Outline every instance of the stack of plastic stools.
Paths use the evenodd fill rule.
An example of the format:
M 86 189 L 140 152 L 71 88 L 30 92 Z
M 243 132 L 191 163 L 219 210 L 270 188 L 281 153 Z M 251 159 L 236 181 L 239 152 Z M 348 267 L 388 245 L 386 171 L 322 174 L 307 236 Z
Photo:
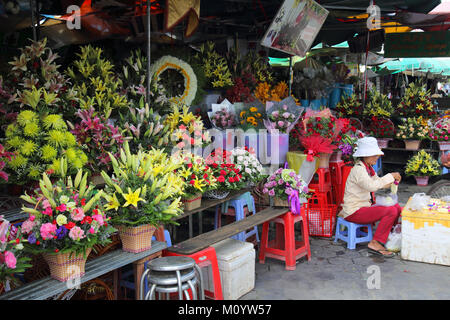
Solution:
M 216 206 L 215 217 L 215 230 L 221 226 L 221 214 L 235 216 L 235 220 L 238 221 L 244 219 L 246 215 L 251 213 L 254 214 L 256 213 L 256 209 L 254 199 L 250 192 L 246 192 L 237 198 L 226 202 L 219 206 Z M 232 237 L 233 239 L 241 241 L 247 241 L 245 240 L 254 234 L 258 243 L 259 242 L 259 238 L 257 226 L 254 226 L 252 230 L 248 232 L 244 231 Z
M 259 254 L 259 262 L 264 264 L 266 257 L 277 259 L 285 262 L 285 266 L 286 270 L 296 270 L 296 261 L 303 256 L 307 256 L 307 260 L 311 260 L 311 253 L 309 239 L 308 227 L 304 211 L 302 206 L 301 214 L 295 215 L 290 211 L 281 216 L 263 223 L 260 249 Z M 301 221 L 302 231 L 302 241 L 295 240 L 295 223 L 297 223 Z M 275 240 L 269 241 L 269 226 L 272 221 L 276 224 L 275 232 L 276 232 Z
M 329 168 L 318 168 L 312 180 L 308 186 L 310 190 L 313 190 L 317 197 L 322 199 L 326 203 L 332 204 L 334 199 L 333 198 L 332 187 L 331 174 Z
M 356 248 L 356 244 L 361 243 L 370 242 L 372 239 L 372 224 L 358 224 L 347 221 L 340 217 L 337 220 L 334 243 L 339 239 L 347 243 L 347 248 L 352 250 Z M 367 228 L 367 234 L 360 229 L 364 227 Z
M 330 162 L 331 181 L 334 200 L 335 200 L 337 205 L 339 205 L 342 201 L 341 195 L 343 195 L 343 190 L 342 190 L 345 186 L 343 185 L 343 181 L 342 177 L 343 173 L 343 168 L 346 164 L 342 161 L 337 161 L 339 162 Z
M 163 250 L 163 256 L 186 256 L 194 259 L 197 265 L 201 268 L 211 265 L 214 292 L 212 292 L 205 290 L 205 297 L 216 300 L 223 300 L 223 295 L 221 283 L 220 274 L 216 253 L 215 248 L 213 247 L 209 247 L 191 254 L 187 255 L 169 251 L 167 250 Z

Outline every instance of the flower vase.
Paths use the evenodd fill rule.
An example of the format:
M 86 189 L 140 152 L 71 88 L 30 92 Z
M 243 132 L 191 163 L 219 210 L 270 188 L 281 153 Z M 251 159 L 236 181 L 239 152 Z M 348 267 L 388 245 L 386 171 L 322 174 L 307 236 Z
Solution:
M 418 150 L 420 145 L 420 140 L 404 140 L 405 144 L 405 149 L 410 150 Z
M 331 153 L 319 153 L 319 168 L 329 168 L 329 164 L 331 156 Z
M 50 271 L 50 276 L 58 281 L 65 282 L 69 280 L 82 277 L 85 273 L 85 265 L 87 258 L 91 252 L 92 248 L 88 248 L 84 254 L 82 253 L 76 254 L 75 252 L 55 253 L 43 253 L 42 256 L 47 263 L 49 267 Z
M 340 151 L 335 151 L 331 154 L 329 162 L 336 163 L 342 161 L 342 151 L 338 150 Z
M 418 186 L 427 186 L 428 184 L 429 177 L 427 176 L 415 176 L 416 182 Z
M 119 235 L 122 243 L 122 250 L 128 252 L 137 253 L 151 249 L 151 241 L 153 235 L 156 230 L 156 227 L 150 224 L 145 224 L 140 226 L 132 227 L 120 225 L 116 227 L 119 231 Z
M 198 193 L 196 194 L 186 198 L 182 198 L 181 201 L 183 203 L 183 207 L 184 211 L 188 211 L 193 210 L 201 206 L 202 193 Z
M 289 207 L 289 203 L 288 200 L 283 200 L 278 197 L 274 197 L 273 200 L 275 208 L 276 207 Z
M 383 138 L 377 138 L 377 142 L 380 149 L 387 148 L 388 146 L 388 144 L 391 139 Z
M 449 151 L 450 149 L 450 141 L 438 141 L 439 147 L 441 151 Z

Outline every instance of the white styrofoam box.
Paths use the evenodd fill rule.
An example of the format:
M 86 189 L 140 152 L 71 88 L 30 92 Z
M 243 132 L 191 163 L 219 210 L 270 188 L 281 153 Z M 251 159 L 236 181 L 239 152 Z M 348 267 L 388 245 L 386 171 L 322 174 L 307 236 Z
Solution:
M 402 232 L 401 255 L 402 259 L 450 266 L 450 214 L 445 215 L 435 214 L 419 214 L 402 213 Z
M 255 284 L 255 260 L 256 254 L 252 243 L 244 242 L 229 238 L 212 245 L 215 248 L 220 272 L 223 296 L 225 300 L 236 300 L 253 289 Z M 203 282 L 206 290 L 213 291 L 213 287 L 211 265 L 202 268 Z

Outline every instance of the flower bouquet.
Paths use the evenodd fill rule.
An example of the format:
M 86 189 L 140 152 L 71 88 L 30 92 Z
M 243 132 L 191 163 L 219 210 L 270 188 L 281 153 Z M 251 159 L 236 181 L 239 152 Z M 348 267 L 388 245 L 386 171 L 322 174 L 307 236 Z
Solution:
M 361 102 L 354 93 L 350 96 L 348 96 L 342 99 L 336 106 L 337 116 L 340 117 L 355 117 L 357 118 L 362 116 L 363 112 L 363 107 Z
M 278 132 L 285 134 L 289 134 L 290 130 L 294 127 L 300 116 L 304 108 L 299 108 L 292 97 L 289 97 L 279 102 L 266 101 L 266 114 L 268 115 L 268 119 L 263 121 L 265 126 L 271 134 L 274 130 L 278 130 Z
M 262 172 L 263 168 L 261 164 L 257 158 L 254 152 L 250 152 L 248 147 L 240 148 L 242 147 L 238 147 L 231 150 L 231 155 L 233 159 L 232 163 L 236 164 L 236 168 L 242 173 L 242 180 L 250 186 L 255 185 L 263 178 Z
M 288 97 L 288 85 L 283 80 L 276 85 L 272 87 L 269 83 L 265 82 L 259 82 L 255 90 L 254 95 L 260 102 L 264 104 L 268 101 L 280 101 Z
M 57 114 L 40 114 L 31 110 L 23 110 L 17 117 L 17 121 L 8 126 L 5 133 L 6 137 L 6 142 L 5 146 L 9 152 L 13 152 L 16 155 L 7 161 L 7 171 L 10 175 L 11 180 L 18 184 L 26 184 L 32 181 L 38 181 L 44 171 L 51 173 L 60 170 L 60 161 L 63 156 L 67 159 L 70 173 L 75 173 L 85 165 L 88 160 L 87 156 L 77 144 L 75 136 L 67 130 L 67 126 L 61 115 Z
M 153 149 L 147 152 L 140 151 L 136 154 L 131 154 L 128 143 L 126 141 L 120 151 L 120 156 L 117 160 L 113 155 L 109 154 L 111 159 L 114 173 L 110 176 L 103 170 L 101 174 L 105 181 L 104 197 L 107 202 L 103 208 L 111 214 L 111 223 L 118 228 L 124 251 L 137 253 L 151 248 L 151 239 L 156 227 L 162 224 L 177 223 L 171 219 L 182 212 L 181 205 L 181 198 L 185 185 L 182 177 L 175 172 L 181 167 L 181 163 L 168 155 L 161 150 Z
M 116 230 L 107 224 L 110 218 L 101 209 L 101 198 L 104 191 L 95 189 L 94 185 L 87 183 L 87 173 L 80 169 L 74 179 L 67 175 L 67 162 L 63 157 L 60 167 L 60 177 L 55 183 L 51 182 L 47 175 L 43 173 L 42 178 L 39 182 L 40 190 L 35 190 L 33 195 L 24 194 L 21 198 L 33 207 L 22 207 L 22 211 L 29 213 L 29 217 L 22 225 L 21 233 L 27 240 L 26 249 L 34 253 L 41 253 L 49 265 L 52 277 L 60 281 L 66 281 L 75 277 L 83 276 L 85 262 L 93 246 L 97 244 L 103 245 L 110 242 L 109 237 Z M 77 266 L 77 268 L 70 268 L 71 264 Z
M 209 143 L 211 139 L 208 132 L 203 132 L 204 128 L 204 124 L 199 116 L 195 116 L 192 112 L 189 112 L 189 107 L 185 105 L 182 109 L 182 113 L 175 105 L 171 114 L 169 114 L 164 122 L 164 125 L 169 125 L 170 141 L 173 146 L 172 148 L 173 154 L 191 152 L 191 148 L 200 148 Z
M 440 167 L 439 162 L 432 157 L 432 155 L 423 150 L 421 150 L 408 161 L 405 168 L 405 174 L 409 176 L 414 176 L 416 180 L 418 185 L 424 186 L 428 184 L 428 180 L 429 176 L 433 176 L 440 175 Z
M 193 210 L 201 205 L 202 192 L 203 193 L 216 188 L 216 181 L 212 169 L 206 164 L 204 159 L 201 157 L 191 153 L 192 154 L 184 154 L 178 158 L 182 164 L 180 168 L 176 171 L 183 179 L 186 185 L 184 189 L 184 194 L 181 200 L 183 202 L 185 210 Z
M 301 176 L 296 174 L 294 170 L 279 168 L 268 179 L 267 183 L 264 184 L 263 193 L 268 194 L 269 196 L 274 198 L 274 206 L 287 206 L 291 205 L 291 211 L 297 211 L 292 213 L 296 214 L 300 214 L 299 207 L 294 210 L 292 210 L 293 206 L 293 202 L 304 203 L 309 196 L 308 191 L 309 193 L 308 185 L 303 180 Z
M 432 117 L 436 114 L 434 105 L 431 100 L 431 95 L 429 90 L 426 90 L 426 86 L 417 84 L 413 82 L 414 83 L 410 83 L 397 107 L 397 111 L 399 115 L 406 117 L 416 117 L 420 115 L 428 118 Z
M 232 156 L 232 152 L 227 151 L 220 148 L 216 148 L 206 159 L 206 163 L 212 170 L 214 176 L 217 181 L 217 187 L 215 190 L 205 193 L 207 197 L 220 199 L 224 198 L 228 195 L 230 191 L 242 189 L 245 185 L 242 174 L 241 170 L 237 168 L 236 163 L 233 162 Z
M 363 111 L 363 115 L 367 117 L 372 117 L 383 118 L 381 117 L 389 118 L 394 111 L 394 109 L 391 102 L 387 96 L 379 92 L 375 89 L 374 89 L 368 93 L 368 100 L 365 108 Z
M 363 133 L 352 126 L 348 131 L 347 133 L 343 134 L 343 138 L 342 139 L 341 144 L 338 145 L 339 150 L 342 152 L 341 159 L 346 163 L 354 163 L 355 159 L 353 158 L 353 154 L 356 150 L 357 144 L 357 140 L 363 137 L 364 135 Z
M 17 228 L 6 220 L 3 219 L 3 216 L 0 216 L 0 295 L 7 290 L 10 285 L 15 285 L 17 281 L 13 274 L 24 272 L 26 268 L 32 267 L 29 263 L 32 260 L 24 254 L 23 238 L 21 234 L 20 228 Z
M 396 136 L 398 139 L 405 140 L 406 149 L 413 149 L 417 150 L 420 144 L 420 140 L 429 139 L 429 130 L 428 125 L 424 124 L 419 119 L 415 118 L 406 118 L 408 119 L 403 119 L 402 124 L 398 125 Z
M 93 107 L 90 108 L 78 110 L 77 115 L 81 120 L 79 123 L 75 124 L 75 126 L 71 125 L 73 130 L 71 131 L 76 137 L 79 144 L 83 146 L 86 151 L 89 155 L 89 160 L 88 165 L 93 172 L 99 172 L 104 169 L 109 171 L 111 168 L 111 160 L 108 154 L 109 153 L 116 157 L 119 149 L 124 142 L 124 138 L 120 132 L 118 127 L 113 126 L 108 119 L 101 115 L 94 115 L 95 111 Z
M 236 108 L 236 114 L 239 114 L 238 120 L 240 125 L 238 126 L 245 131 L 249 129 L 257 129 L 262 128 L 263 123 L 264 113 L 262 104 L 258 103 L 253 103 L 246 106 Z
M 208 112 L 208 115 L 211 122 L 215 127 L 222 130 L 230 128 L 236 125 L 237 121 L 234 106 L 226 99 L 219 104 L 211 104 L 212 112 Z
M 367 134 L 376 138 L 380 148 L 387 148 L 389 140 L 395 136 L 395 127 L 392 121 L 388 118 L 372 116 L 370 123 L 368 120 L 365 127 Z
M 450 150 L 450 117 L 448 116 L 444 116 L 444 117 L 435 122 L 430 128 L 429 134 L 431 139 L 434 141 L 438 141 L 441 150 L 445 151 Z

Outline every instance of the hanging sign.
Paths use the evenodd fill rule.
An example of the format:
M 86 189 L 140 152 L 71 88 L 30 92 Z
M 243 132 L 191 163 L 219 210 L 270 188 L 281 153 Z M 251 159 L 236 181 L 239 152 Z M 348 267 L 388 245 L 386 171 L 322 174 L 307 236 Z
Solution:
M 264 36 L 261 42 L 261 45 L 293 55 L 304 57 L 311 46 L 327 17 L 329 12 L 313 0 L 285 0 Z
M 450 31 L 436 31 L 432 32 L 420 32 L 398 33 L 387 33 L 385 39 L 384 51 L 384 56 L 392 58 L 409 57 L 446 57 L 450 56 Z

